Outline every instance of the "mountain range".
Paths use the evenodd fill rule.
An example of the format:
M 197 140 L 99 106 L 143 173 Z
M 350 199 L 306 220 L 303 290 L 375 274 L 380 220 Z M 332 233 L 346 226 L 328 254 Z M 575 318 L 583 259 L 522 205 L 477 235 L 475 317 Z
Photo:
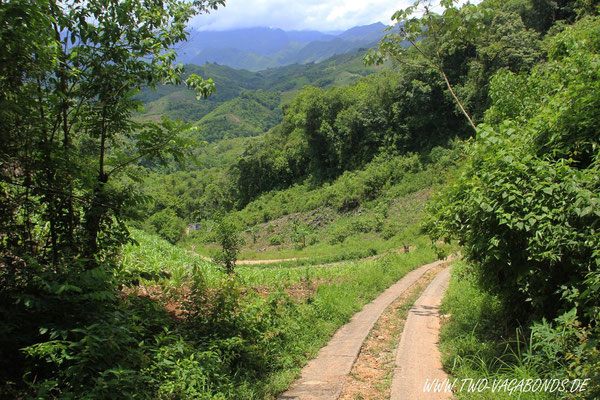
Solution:
M 225 31 L 201 31 L 195 30 L 190 33 L 188 41 L 177 49 L 179 61 L 185 64 L 202 65 L 208 63 L 215 63 L 237 69 L 245 69 L 251 71 L 255 71 L 295 64 L 304 64 L 323 61 L 335 55 L 343 54 L 374 46 L 383 36 L 386 26 L 380 22 L 374 24 L 355 27 L 340 33 L 327 33 L 316 31 L 285 31 L 280 29 L 261 27 L 240 29 Z

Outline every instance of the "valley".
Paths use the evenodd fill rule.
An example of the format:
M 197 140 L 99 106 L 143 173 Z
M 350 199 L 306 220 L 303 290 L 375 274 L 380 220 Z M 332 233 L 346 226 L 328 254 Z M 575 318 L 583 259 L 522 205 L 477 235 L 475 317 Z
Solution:
M 210 32 L 189 24 L 227 6 L 224 1 L 104 2 L 12 1 L 1 7 L 0 114 L 3 124 L 0 158 L 0 398 L 97 399 L 413 399 L 424 398 L 428 378 L 481 382 L 523 382 L 521 389 L 471 390 L 455 387 L 430 398 L 489 399 L 510 398 L 515 390 L 520 399 L 591 399 L 600 396 L 600 269 L 600 197 L 598 129 L 600 122 L 600 7 L 593 1 L 486 0 L 472 4 L 418 2 L 393 14 L 391 27 L 368 20 L 354 28 L 318 31 L 255 27 Z M 577 384 L 581 390 L 524 390 L 523 383 L 554 380 Z

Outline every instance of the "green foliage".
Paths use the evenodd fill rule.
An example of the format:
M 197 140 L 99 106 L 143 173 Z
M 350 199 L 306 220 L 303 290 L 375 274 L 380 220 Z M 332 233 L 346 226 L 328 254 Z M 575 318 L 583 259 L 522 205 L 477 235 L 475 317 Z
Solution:
M 495 379 L 499 381 L 517 379 L 549 379 L 550 366 L 539 360 L 534 360 L 531 356 L 535 354 L 532 350 L 529 342 L 519 330 L 513 330 L 507 323 L 510 317 L 505 304 L 496 296 L 482 289 L 478 281 L 478 270 L 463 262 L 454 263 L 450 284 L 442 305 L 442 313 L 451 315 L 450 320 L 442 326 L 440 334 L 440 343 L 443 364 L 457 379 Z M 457 398 L 473 398 L 482 399 L 511 398 L 510 393 L 501 391 L 485 391 L 478 393 L 468 393 L 464 390 L 457 393 Z M 543 392 L 519 392 L 520 398 L 531 399 L 553 399 L 556 394 Z M 565 377 L 565 370 L 555 370 L 556 376 Z
M 117 300 L 114 295 L 112 266 L 108 265 L 101 268 L 76 272 L 73 265 L 69 275 L 64 275 L 62 283 L 53 277 L 38 276 L 39 289 L 35 296 L 25 292 L 23 299 L 27 306 L 21 311 L 13 307 L 12 312 L 23 312 L 30 320 L 20 321 L 21 325 L 12 334 L 18 333 L 20 344 L 14 349 L 21 351 L 26 360 L 24 367 L 22 381 L 29 386 L 29 394 L 45 398 L 89 398 L 128 397 L 137 392 L 143 398 L 151 397 L 146 391 L 140 391 L 140 387 L 145 387 L 150 381 L 138 371 L 146 366 L 151 349 L 144 343 L 170 321 L 162 308 L 146 299 Z M 12 354 L 4 351 L 10 349 L 3 344 L 3 354 L 12 358 Z M 20 314 L 13 314 L 10 319 L 17 321 Z
M 512 330 L 509 322 L 512 313 L 499 297 L 482 288 L 478 279 L 479 270 L 463 262 L 454 264 L 450 285 L 442 305 L 442 313 L 451 315 L 451 319 L 442 328 L 440 339 L 444 366 L 458 379 L 513 379 L 590 379 L 585 391 L 579 394 L 572 394 L 573 398 L 597 398 L 599 387 L 597 373 L 599 365 L 598 352 L 592 331 L 588 328 L 582 327 L 574 309 L 559 316 L 552 323 L 545 320 Z M 501 392 L 458 393 L 459 398 L 511 398 L 510 394 Z M 521 398 L 545 399 L 556 398 L 556 393 L 525 393 L 520 393 Z
M 251 226 L 297 212 L 305 212 L 325 207 L 330 207 L 336 212 L 344 213 L 356 210 L 363 204 L 379 198 L 394 186 L 396 190 L 395 196 L 402 196 L 429 187 L 442 180 L 444 167 L 436 163 L 429 164 L 424 166 L 418 156 L 412 155 L 389 157 L 382 155 L 371 162 L 362 170 L 358 171 L 346 172 L 333 182 L 317 187 L 313 189 L 311 184 L 296 185 L 283 191 L 273 191 L 265 194 L 249 204 L 243 209 L 235 213 L 237 219 L 246 226 Z M 369 225 L 376 229 L 377 221 L 364 222 Z M 453 151 L 445 150 L 452 159 Z
M 292 239 L 300 249 L 305 248 L 307 241 L 306 243 L 307 236 L 314 230 L 311 227 L 304 223 L 297 221 L 299 220 L 294 220 L 292 229 L 293 229 L 291 236 Z
M 274 235 L 269 238 L 269 244 L 274 246 L 281 245 L 283 242 L 283 238 L 280 236 L 278 235 Z
M 177 216 L 173 210 L 169 209 L 164 209 L 151 216 L 148 221 L 159 235 L 172 243 L 178 242 L 184 234 L 186 225 L 182 219 Z
M 600 369 L 600 353 L 598 349 L 596 335 L 593 330 L 588 327 L 583 327 L 577 316 L 576 308 L 559 316 L 551 324 L 544 320 L 531 326 L 532 336 L 532 354 L 530 358 L 536 363 L 546 365 L 552 369 L 554 376 L 567 375 L 572 379 L 590 379 L 585 395 L 588 399 L 600 396 L 600 379 L 598 373 Z
M 241 238 L 234 223 L 222 217 L 217 223 L 215 233 L 217 242 L 221 246 L 221 250 L 213 257 L 215 261 L 223 266 L 228 274 L 233 274 L 235 267 L 235 265 L 240 248 L 243 243 Z
M 217 386 L 218 382 L 224 380 L 225 370 L 222 365 L 218 349 L 214 348 L 199 348 L 192 342 L 186 341 L 179 332 L 172 332 L 166 329 L 162 334 L 155 336 L 155 342 L 152 347 L 152 362 L 143 373 L 155 389 L 156 396 L 161 398 L 176 399 L 187 399 L 191 398 L 205 400 L 224 398 L 217 391 L 228 391 L 226 385 Z
M 198 121 L 198 125 L 203 137 L 208 141 L 213 141 L 225 138 L 255 136 L 264 133 L 274 126 L 281 122 L 282 114 L 280 106 L 280 95 L 276 92 L 265 92 L 261 90 L 251 92 L 249 91 L 242 91 L 236 98 L 221 105 Z
M 488 125 L 480 125 L 477 140 L 470 144 L 466 166 L 458 182 L 447 189 L 431 207 L 427 227 L 434 238 L 457 238 L 463 246 L 463 252 L 473 266 L 468 284 L 476 294 L 463 304 L 449 300 L 454 321 L 447 338 L 473 331 L 470 341 L 459 339 L 450 345 L 461 375 L 475 371 L 485 376 L 525 374 L 532 376 L 591 378 L 590 387 L 582 396 L 592 398 L 597 395 L 599 299 L 596 293 L 600 263 L 599 253 L 600 191 L 597 123 L 600 116 L 600 78 L 597 67 L 600 63 L 600 18 L 587 16 L 544 41 L 549 61 L 538 65 L 529 73 L 500 72 L 491 81 L 492 106 L 486 114 Z M 472 315 L 473 297 L 492 299 L 501 305 L 506 327 L 525 326 L 530 339 L 525 340 L 517 334 L 508 351 L 497 348 L 501 339 L 492 337 L 487 343 L 492 347 L 486 350 L 480 340 L 498 329 L 499 324 L 481 327 L 459 327 L 461 317 Z M 457 298 L 467 289 L 456 289 Z M 471 347 L 460 353 L 467 342 Z
M 137 123 L 132 118 L 141 103 L 132 96 L 143 87 L 165 83 L 184 84 L 202 98 L 214 90 L 212 82 L 193 74 L 184 78 L 182 68 L 176 65 L 173 48 L 186 38 L 186 24 L 193 17 L 224 4 L 221 0 L 147 2 L 139 0 L 126 2 L 97 0 L 84 1 L 19 0 L 3 3 L 0 9 L 0 46 L 4 49 L 0 57 L 0 117 L 3 129 L 0 142 L 0 312 L 3 322 L 0 352 L 1 397 L 5 386 L 12 385 L 25 396 L 24 385 L 29 385 L 32 397 L 93 398 L 127 398 L 147 382 L 135 373 L 145 362 L 143 341 L 155 327 L 156 318 L 149 317 L 140 325 L 142 310 L 129 310 L 116 298 L 119 281 L 114 274 L 121 245 L 128 241 L 128 231 L 123 222 L 129 211 L 146 200 L 134 188 L 140 176 L 137 166 L 141 161 L 152 162 L 181 161 L 190 151 L 191 141 L 183 137 L 191 126 L 165 119 L 160 122 Z
M 442 2 L 442 14 L 437 14 L 427 2 L 416 1 L 414 5 L 398 12 L 394 16 L 395 24 L 380 43 L 378 48 L 370 51 L 364 59 L 369 63 L 379 63 L 386 58 L 392 58 L 401 64 L 410 67 L 417 65 L 429 69 L 446 83 L 446 96 L 454 102 L 457 113 L 462 113 L 469 121 L 473 127 L 482 120 L 484 111 L 490 106 L 488 95 L 490 77 L 503 67 L 515 72 L 529 69 L 542 58 L 539 34 L 528 27 L 514 7 L 503 2 L 485 1 L 476 6 L 469 4 L 457 9 L 455 1 Z M 543 7 L 535 2 L 525 1 L 529 5 L 541 13 Z M 423 7 L 425 11 L 423 15 L 418 14 Z
M 373 75 L 350 87 L 325 90 L 318 88 L 305 88 L 286 109 L 283 123 L 247 149 L 243 158 L 234 165 L 230 171 L 240 203 L 242 207 L 262 193 L 274 189 L 284 188 L 310 177 L 317 183 L 335 179 L 346 171 L 361 169 L 383 151 L 393 154 L 404 154 L 411 151 L 425 151 L 437 144 L 444 144 L 452 137 L 461 133 L 464 126 L 455 116 L 451 105 L 445 104 L 441 86 L 431 79 L 435 77 L 415 69 L 395 73 L 388 71 Z M 429 116 L 433 113 L 442 114 L 440 118 L 434 121 Z
M 429 155 L 422 156 L 381 156 L 367 166 L 365 170 L 346 173 L 330 184 L 315 187 L 309 183 L 281 191 L 273 191 L 262 196 L 243 209 L 229 214 L 244 237 L 246 244 L 241 248 L 240 259 L 268 259 L 299 258 L 298 263 L 324 263 L 370 256 L 363 244 L 367 241 L 376 254 L 403 247 L 404 242 L 414 246 L 414 238 L 420 236 L 418 224 L 430 192 L 435 191 L 436 187 L 452 177 L 460 150 L 460 146 L 453 149 L 438 148 Z M 211 254 L 212 243 L 216 242 L 212 229 L 213 220 L 205 220 L 200 231 L 186 237 L 183 245 L 207 256 Z
M 467 257 L 482 269 L 485 283 L 505 294 L 506 299 L 518 304 L 526 303 L 540 316 L 553 317 L 576 306 L 587 319 L 594 320 L 595 298 L 589 297 L 585 281 L 600 263 L 597 250 L 600 238 L 597 232 L 599 198 L 597 134 L 591 126 L 598 117 L 600 87 L 597 71 L 589 66 L 598 62 L 597 30 L 600 25 L 597 19 L 587 18 L 569 28 L 549 42 L 551 61 L 532 72 L 525 87 L 535 87 L 535 95 L 527 94 L 510 99 L 498 88 L 493 91 L 500 100 L 494 112 L 505 116 L 520 110 L 515 122 L 504 122 L 496 127 L 484 126 L 479 130 L 478 139 L 472 146 L 471 159 L 462 178 L 433 209 L 435 217 L 430 220 L 429 227 L 434 237 L 457 237 L 464 244 Z M 517 108 L 512 105 L 524 99 L 531 101 L 543 88 L 535 114 L 532 107 Z M 534 84 L 540 75 L 551 82 L 540 87 Z M 503 74 L 494 83 L 504 83 L 511 75 Z
M 180 294 L 175 290 L 161 301 L 178 301 L 182 319 L 172 324 L 165 323 L 168 329 L 158 329 L 144 340 L 145 365 L 133 376 L 145 382 L 144 391 L 138 389 L 137 396 L 179 398 L 197 397 L 211 399 L 268 398 L 285 389 L 294 378 L 294 372 L 322 347 L 334 332 L 359 309 L 392 283 L 414 268 L 436 258 L 433 252 L 423 240 L 412 254 L 392 255 L 380 260 L 362 263 L 347 263 L 325 268 L 277 266 L 238 266 L 233 277 L 217 266 L 198 260 L 186 276 L 184 286 L 191 289 Z M 191 264 L 191 256 L 183 250 L 143 232 L 133 230 L 134 234 L 141 246 L 127 245 L 124 269 L 145 267 L 148 272 L 153 268 L 163 268 L 175 277 L 177 270 Z M 292 297 L 296 288 L 306 288 L 306 296 Z M 182 286 L 171 279 L 162 284 L 178 287 Z M 318 288 L 310 286 L 311 282 L 322 282 Z

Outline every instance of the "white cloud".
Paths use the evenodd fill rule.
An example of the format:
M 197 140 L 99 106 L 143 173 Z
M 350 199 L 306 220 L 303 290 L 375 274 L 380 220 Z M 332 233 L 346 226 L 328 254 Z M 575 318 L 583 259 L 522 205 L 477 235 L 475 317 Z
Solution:
M 326 31 L 343 30 L 355 26 L 378 22 L 382 22 L 389 25 L 391 15 L 397 10 L 408 6 L 413 2 L 409 0 L 290 0 L 226 0 L 226 6 L 208 15 L 200 16 L 194 20 L 193 25 L 202 30 L 223 30 L 235 28 L 264 26 L 280 28 L 286 30 L 313 30 Z

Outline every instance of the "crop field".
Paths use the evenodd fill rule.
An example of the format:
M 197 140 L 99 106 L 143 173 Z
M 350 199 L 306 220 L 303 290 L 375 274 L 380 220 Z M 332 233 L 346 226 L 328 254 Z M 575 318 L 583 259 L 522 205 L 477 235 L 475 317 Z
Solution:
M 236 267 L 235 276 L 239 283 L 250 288 L 283 288 L 303 283 L 307 284 L 311 281 L 347 281 L 355 277 L 365 277 L 371 273 L 376 276 L 374 270 L 385 265 L 402 265 L 402 268 L 413 268 L 431 261 L 435 259 L 435 253 L 425 237 L 417 239 L 418 246 L 407 254 L 390 253 L 379 258 L 365 261 L 354 260 L 312 265 L 310 259 L 297 262 L 284 261 L 270 264 L 240 265 Z M 140 230 L 133 229 L 132 234 L 137 243 L 123 245 L 122 267 L 126 271 L 136 270 L 155 275 L 163 272 L 164 276 L 153 283 L 163 287 L 180 287 L 196 278 L 201 277 L 209 287 L 217 287 L 227 275 L 221 267 L 187 250 L 171 244 L 165 240 Z

